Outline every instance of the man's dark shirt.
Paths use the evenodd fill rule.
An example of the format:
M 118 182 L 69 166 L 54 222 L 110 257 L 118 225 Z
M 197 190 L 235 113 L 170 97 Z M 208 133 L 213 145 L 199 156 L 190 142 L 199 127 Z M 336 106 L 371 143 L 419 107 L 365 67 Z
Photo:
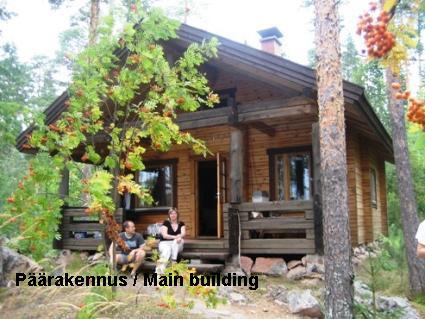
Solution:
M 133 250 L 138 248 L 145 243 L 143 238 L 139 233 L 135 233 L 132 237 L 128 238 L 125 232 L 121 232 L 119 235 L 125 242 L 130 250 Z M 123 252 L 121 248 L 118 245 L 117 247 L 117 253 L 124 254 L 129 254 L 124 252 Z

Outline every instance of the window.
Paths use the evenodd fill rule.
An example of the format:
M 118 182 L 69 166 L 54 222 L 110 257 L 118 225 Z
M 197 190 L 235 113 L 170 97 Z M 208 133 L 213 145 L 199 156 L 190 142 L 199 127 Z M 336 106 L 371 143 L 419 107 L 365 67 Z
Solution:
M 377 184 L 376 171 L 373 167 L 370 171 L 371 189 L 371 203 L 373 208 L 377 208 Z
M 271 193 L 274 200 L 307 200 L 311 199 L 311 152 L 305 148 L 303 148 L 298 151 L 297 149 L 269 150 L 270 178 Z
M 144 171 L 139 172 L 138 177 L 138 182 L 144 187 L 148 189 L 153 199 L 153 202 L 150 206 L 149 204 L 139 200 L 139 207 L 143 208 L 162 207 L 172 207 L 176 205 L 176 163 L 173 161 L 162 162 L 147 164 Z

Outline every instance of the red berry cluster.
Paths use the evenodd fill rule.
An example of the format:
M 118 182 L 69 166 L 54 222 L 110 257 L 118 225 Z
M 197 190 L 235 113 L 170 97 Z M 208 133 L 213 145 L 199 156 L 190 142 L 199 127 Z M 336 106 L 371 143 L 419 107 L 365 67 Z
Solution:
M 408 120 L 411 122 L 421 125 L 425 131 L 425 109 L 424 105 L 425 105 L 424 101 L 423 101 L 410 97 L 410 92 L 408 91 L 403 92 L 399 92 L 401 86 L 400 83 L 395 82 L 391 84 L 392 89 L 397 91 L 394 97 L 399 100 L 404 100 L 409 101 L 407 116 Z
M 383 57 L 394 47 L 395 43 L 395 37 L 388 29 L 388 24 L 390 20 L 390 15 L 385 11 L 381 11 L 379 15 L 376 18 L 376 22 L 374 16 L 377 9 L 377 3 L 371 1 L 370 6 L 370 12 L 371 13 L 367 12 L 359 17 L 360 20 L 357 26 L 357 34 L 360 35 L 364 32 L 364 38 L 367 49 L 368 56 L 374 58 L 379 58 Z
M 421 125 L 423 130 L 425 131 L 425 111 L 424 102 L 416 99 L 410 99 L 407 116 L 408 120 L 414 123 Z

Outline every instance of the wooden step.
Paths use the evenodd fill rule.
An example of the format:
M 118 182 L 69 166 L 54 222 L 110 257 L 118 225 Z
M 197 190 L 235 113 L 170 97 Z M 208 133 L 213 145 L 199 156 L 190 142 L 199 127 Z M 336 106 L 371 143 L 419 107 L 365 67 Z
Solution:
M 201 264 L 188 264 L 189 269 L 190 268 L 195 268 L 198 273 L 216 273 L 220 272 L 224 269 L 224 265 L 222 264 L 207 264 L 203 263 Z M 143 263 L 139 269 L 142 271 L 154 271 L 156 264 L 153 262 L 147 261 Z
M 201 251 L 187 250 L 189 251 L 184 250 L 184 251 L 180 253 L 181 258 L 185 260 L 195 259 L 206 260 L 217 260 L 224 261 L 228 258 L 229 254 L 227 251 L 219 251 L 221 250 L 214 251 L 208 250 L 210 251 Z M 148 257 L 152 255 L 152 251 L 150 251 L 146 254 Z
M 221 260 L 223 261 L 227 259 L 229 255 L 229 253 L 225 251 L 184 251 L 180 254 L 183 259 L 190 259 L 211 260 Z

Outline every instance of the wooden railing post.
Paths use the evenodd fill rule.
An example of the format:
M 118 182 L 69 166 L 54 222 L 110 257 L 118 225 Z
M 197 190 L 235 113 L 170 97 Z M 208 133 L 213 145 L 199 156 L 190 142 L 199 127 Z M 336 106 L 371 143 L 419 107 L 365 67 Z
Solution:
M 243 201 L 244 187 L 244 178 L 243 174 L 244 160 L 244 133 L 241 128 L 237 127 L 234 131 L 231 132 L 230 141 L 230 159 L 231 163 L 230 182 L 231 207 L 229 207 L 228 219 L 229 233 L 229 252 L 231 256 L 231 264 L 237 267 L 240 267 L 240 260 L 239 256 L 240 246 L 240 224 L 238 206 Z
M 54 237 L 53 244 L 53 248 L 56 249 L 63 249 L 63 209 L 68 205 L 69 187 L 69 170 L 65 167 L 64 167 L 61 172 L 61 180 L 59 186 L 59 197 L 64 201 L 63 205 L 61 209 L 61 220 L 58 229 L 59 234 L 60 232 L 62 239 L 58 240 Z
M 323 224 L 322 203 L 321 180 L 321 175 L 320 152 L 320 147 L 319 124 L 317 123 L 313 123 L 312 128 L 312 138 L 313 172 L 313 211 L 314 221 L 315 245 L 316 253 L 322 256 L 324 252 L 323 239 Z

